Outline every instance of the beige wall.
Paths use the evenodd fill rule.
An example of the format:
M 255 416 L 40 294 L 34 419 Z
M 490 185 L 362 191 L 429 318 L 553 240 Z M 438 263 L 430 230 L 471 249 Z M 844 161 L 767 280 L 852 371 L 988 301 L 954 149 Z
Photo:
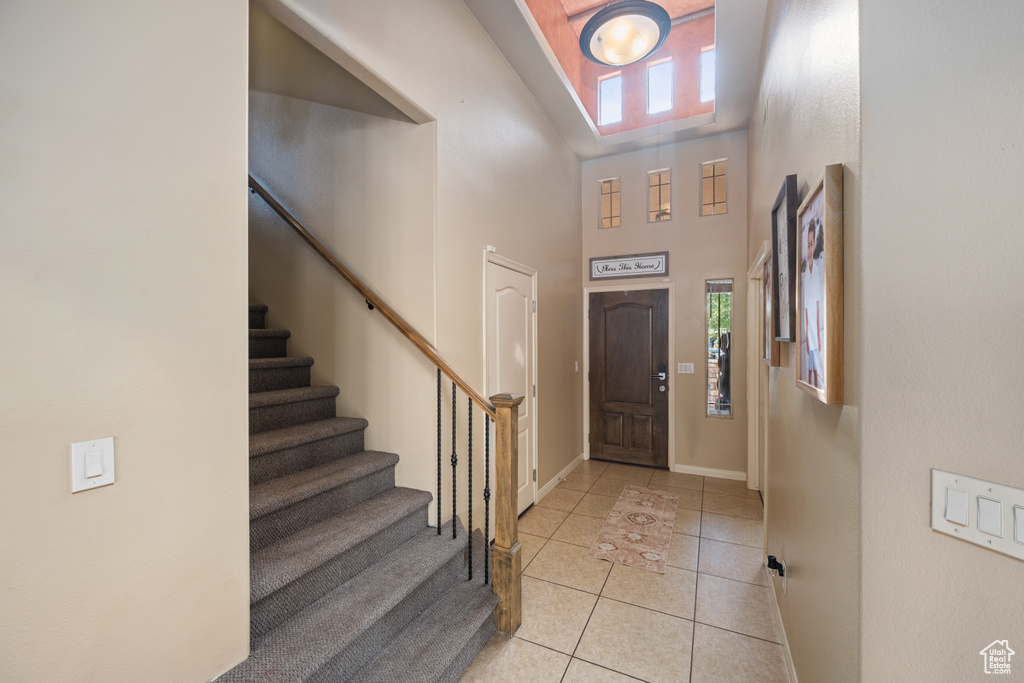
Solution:
M 1008 639 L 1013 650 L 1024 653 L 1022 562 L 930 531 L 929 524 L 929 469 L 937 468 L 1024 488 L 1020 450 L 1024 375 L 1024 321 L 1020 306 L 1022 238 L 1020 202 L 1024 141 L 1020 115 L 1024 100 L 1019 84 L 1024 6 L 1009 0 L 988 3 L 918 2 L 893 3 L 870 0 L 861 3 L 863 107 L 863 326 L 862 569 L 863 576 L 861 668 L 864 680 L 986 680 L 979 651 L 996 639 Z M 1019 654 L 1011 660 L 1017 678 L 1024 667 Z M 900 657 L 892 654 L 892 644 L 899 642 Z
M 208 681 L 247 656 L 248 624 L 245 191 L 246 7 L 245 2 L 115 3 L 5 2 L 0 12 L 0 224 L 0 300 L 5 332 L 0 341 L 0 448 L 5 473 L 0 482 L 0 679 L 7 681 L 165 681 L 169 683 Z M 110 487 L 70 494 L 69 443 L 113 435 L 117 481 Z
M 859 596 L 859 476 L 860 334 L 862 272 L 860 246 L 860 157 L 858 7 L 857 0 L 773 0 L 769 3 L 761 61 L 761 77 L 749 133 L 749 214 L 748 263 L 770 234 L 770 210 L 786 175 L 796 173 L 801 200 L 822 175 L 826 164 L 844 163 L 844 175 L 844 328 L 844 406 L 826 406 L 795 387 L 795 343 L 782 343 L 782 366 L 770 369 L 766 550 L 789 565 L 788 592 L 784 595 L 777 579 L 774 586 L 800 681 L 858 681 Z
M 542 487 L 581 452 L 581 381 L 573 366 L 582 343 L 579 215 L 580 165 L 462 2 L 423 3 L 401 0 L 369 4 L 307 0 L 286 4 L 301 11 L 344 50 L 437 120 L 420 126 L 260 93 L 252 93 L 252 164 L 292 208 L 431 342 L 473 386 L 483 388 L 483 255 L 486 245 L 496 245 L 498 254 L 538 269 L 539 398 L 540 404 L 538 482 Z M 368 445 L 399 453 L 398 483 L 432 491 L 435 487 L 435 370 L 336 278 L 317 266 L 302 244 L 281 234 L 283 226 L 254 221 L 250 295 L 271 305 L 271 322 L 294 330 L 291 351 L 315 355 L 314 380 L 342 386 L 341 412 L 369 418 Z M 474 448 L 477 479 L 483 471 L 483 437 L 477 412 Z M 465 396 L 459 394 L 460 441 L 465 439 Z M 477 490 L 474 522 L 480 524 L 483 499 Z M 451 449 L 445 436 L 445 462 Z
M 664 251 L 669 251 L 669 284 L 674 300 L 674 347 L 671 354 L 669 391 L 674 392 L 675 465 L 746 473 L 746 274 L 745 251 L 747 208 L 747 134 L 740 132 L 590 161 L 583 164 L 583 287 L 594 287 L 662 284 L 661 278 L 638 278 L 593 282 L 589 280 L 589 258 Z M 726 278 L 734 279 L 732 375 L 733 419 L 706 417 L 707 382 L 705 321 L 705 280 Z M 728 158 L 727 183 L 728 213 L 709 217 L 699 217 L 700 163 Z M 672 174 L 672 219 L 654 224 L 647 222 L 647 171 L 670 167 Z M 612 177 L 622 178 L 622 228 L 600 229 L 600 180 Z M 678 362 L 693 362 L 695 375 L 676 373 Z

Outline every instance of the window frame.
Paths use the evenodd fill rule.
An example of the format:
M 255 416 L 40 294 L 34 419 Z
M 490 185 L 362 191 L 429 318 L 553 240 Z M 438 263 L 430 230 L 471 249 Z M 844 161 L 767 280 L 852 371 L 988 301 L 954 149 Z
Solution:
M 668 57 L 663 59 L 653 62 L 647 64 L 645 73 L 646 83 L 646 103 L 645 110 L 647 116 L 655 116 L 666 112 L 670 112 L 675 108 L 674 89 L 674 66 L 672 57 Z M 668 83 L 668 107 L 655 112 L 651 110 L 651 70 L 667 64 L 670 68 Z
M 598 78 L 597 100 L 598 118 L 597 126 L 607 126 L 617 124 L 623 122 L 624 110 L 624 84 L 622 70 L 614 73 L 604 75 Z M 602 89 L 605 83 L 617 79 L 619 82 L 619 102 L 618 104 L 619 116 L 615 121 L 604 121 L 604 99 L 602 95 Z
M 598 229 L 613 229 L 622 227 L 622 210 L 621 203 L 622 199 L 621 186 L 621 177 L 610 177 L 598 181 L 599 185 L 599 212 Z M 604 210 L 604 197 L 607 193 L 609 197 L 609 215 L 606 216 Z M 614 197 L 617 195 L 618 206 L 619 210 L 617 214 L 614 211 L 616 201 Z M 609 186 L 609 192 L 604 192 L 606 184 Z M 605 220 L 609 221 L 609 225 L 604 225 Z
M 698 194 L 700 201 L 698 207 L 698 216 L 704 218 L 728 214 L 728 158 L 714 160 L 700 163 L 699 183 Z M 705 202 L 705 180 L 709 177 L 712 181 L 712 202 Z M 717 184 L 717 178 L 722 178 L 722 198 L 718 197 Z M 704 176 L 704 169 L 712 166 L 712 175 Z M 705 206 L 712 206 L 712 213 L 704 213 Z M 720 175 L 716 173 L 717 167 L 722 165 L 723 169 Z M 724 206 L 722 211 L 716 210 L 720 204 Z
M 671 168 L 661 168 L 663 169 L 652 170 L 647 172 L 647 188 L 648 196 L 647 223 L 650 224 L 663 222 L 671 220 L 672 216 L 672 198 L 671 194 L 672 182 L 671 177 L 672 173 Z M 652 219 L 651 198 L 651 190 L 657 186 L 659 193 L 659 200 L 664 197 L 663 192 L 668 192 L 668 206 L 667 215 L 659 218 Z M 651 178 L 656 175 L 659 176 L 659 185 L 651 186 Z M 668 174 L 669 178 L 667 183 L 662 183 L 660 176 Z M 661 204 L 659 201 L 659 209 L 656 213 L 660 215 L 662 210 L 660 208 Z
M 736 289 L 734 278 L 707 278 L 705 282 L 704 304 L 705 310 L 705 345 L 710 339 L 711 329 L 711 305 L 710 298 L 715 292 L 709 291 L 712 284 L 721 285 L 729 282 L 730 310 L 728 332 L 730 341 L 729 346 L 729 354 L 732 354 L 733 314 L 733 305 L 735 301 Z M 735 376 L 731 369 L 731 363 L 733 359 L 729 356 L 730 372 L 730 381 L 729 412 L 724 414 L 712 412 L 711 387 L 711 351 L 705 351 L 705 374 L 706 378 L 705 417 L 711 419 L 733 419 L 735 415 L 734 406 L 732 402 L 732 388 L 731 383 Z M 716 359 L 721 356 L 721 339 L 722 329 L 719 325 L 717 329 L 719 336 L 719 354 Z
M 701 49 L 698 61 L 698 73 L 697 77 L 698 87 L 698 98 L 700 103 L 704 104 L 715 101 L 716 97 L 717 65 L 717 55 L 715 43 Z M 712 68 L 713 73 L 711 87 L 712 96 L 708 99 L 704 99 L 704 76 L 705 72 L 704 63 L 704 58 L 707 53 L 712 53 L 714 62 Z

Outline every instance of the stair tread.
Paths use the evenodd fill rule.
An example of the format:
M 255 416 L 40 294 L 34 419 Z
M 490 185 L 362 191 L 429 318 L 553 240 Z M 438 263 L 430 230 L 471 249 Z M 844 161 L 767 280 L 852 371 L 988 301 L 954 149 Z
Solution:
M 456 520 L 460 532 L 457 539 L 450 539 L 451 522 L 445 524 L 439 537 L 434 528 L 428 527 L 401 546 L 294 616 L 266 635 L 247 660 L 227 674 L 223 680 L 258 680 L 262 683 L 290 683 L 304 679 L 342 652 L 367 629 L 401 602 L 419 586 L 465 548 L 467 538 L 461 524 Z
M 332 462 L 264 482 L 250 488 L 250 520 L 252 520 L 334 488 L 338 487 L 367 475 L 395 465 L 400 458 L 395 454 L 375 451 L 364 451 L 338 459 Z
M 249 338 L 290 338 L 291 334 L 289 330 L 285 329 L 273 329 L 253 328 L 249 328 Z
M 253 434 L 250 437 L 249 458 L 265 455 L 277 451 L 364 429 L 369 425 L 364 418 L 336 417 Z
M 340 394 L 340 389 L 335 386 L 312 386 L 253 393 L 249 394 L 249 409 L 327 398 L 334 398 Z
M 282 357 L 256 358 L 249 358 L 249 370 L 270 369 L 312 366 L 315 360 L 311 357 L 295 357 L 286 356 Z
M 398 637 L 391 641 L 376 659 L 352 680 L 362 683 L 389 683 L 393 681 L 438 680 L 460 653 L 463 647 L 486 620 L 493 619 L 494 609 L 498 603 L 498 597 L 489 586 L 475 578 L 471 581 L 458 581 L 417 617 Z
M 387 527 L 429 503 L 432 498 L 430 493 L 406 488 L 392 488 L 372 498 L 251 554 L 251 601 L 254 603 L 376 534 Z

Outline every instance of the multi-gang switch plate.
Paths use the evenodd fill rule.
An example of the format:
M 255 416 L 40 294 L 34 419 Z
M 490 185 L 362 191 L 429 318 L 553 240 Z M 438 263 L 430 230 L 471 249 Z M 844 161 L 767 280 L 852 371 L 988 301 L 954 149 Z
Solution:
M 931 525 L 932 529 L 1019 559 L 1024 561 L 1024 490 L 953 473 L 931 469 Z

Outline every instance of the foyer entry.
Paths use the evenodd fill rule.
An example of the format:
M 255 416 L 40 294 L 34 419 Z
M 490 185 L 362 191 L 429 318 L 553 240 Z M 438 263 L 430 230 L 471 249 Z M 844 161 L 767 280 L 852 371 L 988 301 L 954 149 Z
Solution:
M 589 309 L 590 458 L 665 468 L 668 468 L 668 350 L 669 312 L 667 289 L 592 292 L 589 296 Z

